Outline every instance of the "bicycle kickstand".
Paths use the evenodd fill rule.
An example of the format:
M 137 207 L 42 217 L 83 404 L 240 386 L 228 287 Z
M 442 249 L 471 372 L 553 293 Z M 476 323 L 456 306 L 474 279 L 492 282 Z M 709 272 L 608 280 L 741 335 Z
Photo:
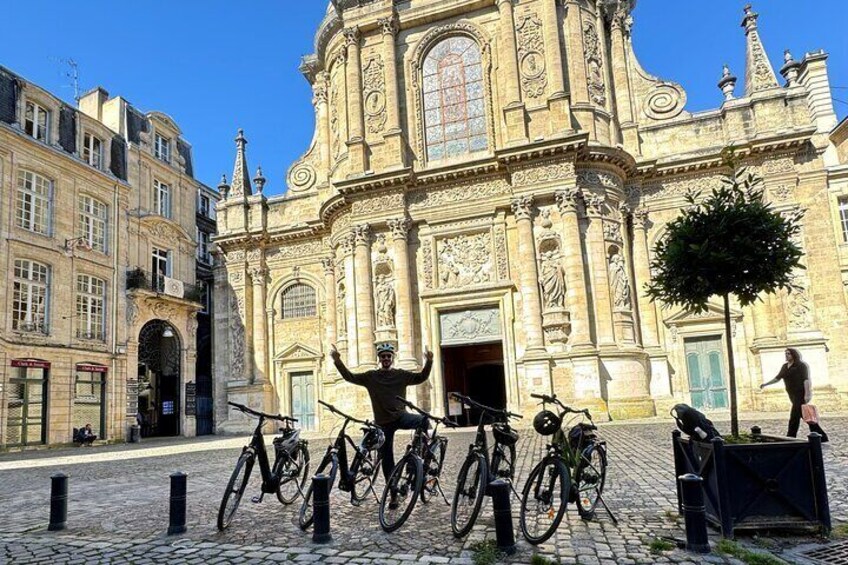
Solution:
M 441 486 L 441 482 L 437 479 L 436 483 L 436 487 L 445 502 L 446 505 L 450 506 L 451 504 L 448 500 Z
M 598 499 L 611 519 L 614 525 L 618 526 L 618 520 L 609 507 L 606 503 L 602 496 L 599 493 Z

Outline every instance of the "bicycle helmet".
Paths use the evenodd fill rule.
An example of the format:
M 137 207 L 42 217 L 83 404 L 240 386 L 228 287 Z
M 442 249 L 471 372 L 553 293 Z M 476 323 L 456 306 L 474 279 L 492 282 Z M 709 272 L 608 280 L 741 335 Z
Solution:
M 287 430 L 283 428 L 280 429 L 283 435 L 276 437 L 273 441 L 274 445 L 277 450 L 281 450 L 289 452 L 292 452 L 298 443 L 299 439 L 300 430 L 291 428 Z
M 368 451 L 377 450 L 381 448 L 385 441 L 385 435 L 382 429 L 377 428 L 373 428 L 366 431 L 360 444 L 361 450 Z
M 557 414 L 549 410 L 542 410 L 534 417 L 533 424 L 534 428 L 539 435 L 547 436 L 552 435 L 558 431 L 562 423 L 561 420 Z
M 515 445 L 519 437 L 517 432 L 504 423 L 495 423 L 492 427 L 494 437 L 497 442 L 503 445 Z
M 597 427 L 583 422 L 575 425 L 569 430 L 568 438 L 573 449 L 577 449 L 593 440 L 597 437 L 594 431 Z
M 378 356 L 382 353 L 389 353 L 393 355 L 395 354 L 395 348 L 392 343 L 384 342 L 386 343 L 381 343 L 376 346 L 376 352 Z

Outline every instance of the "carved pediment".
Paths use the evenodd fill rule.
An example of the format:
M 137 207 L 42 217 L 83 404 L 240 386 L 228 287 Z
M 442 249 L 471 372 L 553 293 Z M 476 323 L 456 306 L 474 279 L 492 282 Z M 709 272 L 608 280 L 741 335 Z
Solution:
M 296 343 L 289 346 L 276 355 L 274 359 L 278 361 L 307 360 L 319 359 L 323 356 L 318 350 L 300 343 Z
M 707 322 L 712 323 L 724 323 L 724 309 L 722 304 L 709 302 L 706 311 L 696 313 L 690 309 L 682 308 L 678 309 L 670 316 L 664 319 L 664 323 L 669 327 L 673 327 L 699 324 Z M 732 321 L 737 321 L 742 319 L 742 312 L 731 307 L 730 316 Z
M 194 243 L 193 238 L 180 226 L 174 222 L 157 215 L 147 215 L 140 218 L 142 227 L 152 236 L 168 242 L 175 242 L 183 241 L 189 243 Z

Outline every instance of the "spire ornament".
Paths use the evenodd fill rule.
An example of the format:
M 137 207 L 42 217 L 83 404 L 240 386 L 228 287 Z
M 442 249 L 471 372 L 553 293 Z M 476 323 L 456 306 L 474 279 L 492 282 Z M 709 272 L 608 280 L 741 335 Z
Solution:
M 787 82 L 787 86 L 794 86 L 797 82 L 800 67 L 800 63 L 794 59 L 789 49 L 784 51 L 784 64 L 780 71 L 781 74 Z
M 226 174 L 222 174 L 221 180 L 217 188 L 222 197 L 222 198 L 226 199 L 228 196 L 230 188 L 230 185 L 228 184 Z
M 759 35 L 757 24 L 758 14 L 753 11 L 752 7 L 749 3 L 744 9 L 745 16 L 741 25 L 745 28 L 747 44 L 746 55 L 746 96 L 750 96 L 755 93 L 773 88 L 778 88 L 776 76 L 767 56 Z
M 261 166 L 258 166 L 255 177 L 254 177 L 253 181 L 256 187 L 257 194 L 262 194 L 263 190 L 265 184 L 267 179 L 262 174 Z
M 248 196 L 252 194 L 251 182 L 249 176 L 245 149 L 247 141 L 243 133 L 243 129 L 239 129 L 236 139 L 237 153 L 234 167 L 230 192 L 230 196 Z
M 734 100 L 734 92 L 737 81 L 737 77 L 731 74 L 729 67 L 726 63 L 723 68 L 722 77 L 718 84 L 719 87 L 724 95 L 725 101 Z

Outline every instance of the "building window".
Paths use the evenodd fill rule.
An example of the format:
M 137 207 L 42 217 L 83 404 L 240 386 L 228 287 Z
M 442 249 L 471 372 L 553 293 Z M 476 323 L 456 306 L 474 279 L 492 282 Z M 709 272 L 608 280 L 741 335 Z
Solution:
M 211 199 L 206 195 L 200 193 L 198 203 L 198 210 L 203 217 L 211 218 Z
M 154 180 L 154 192 L 153 197 L 154 203 L 153 208 L 155 213 L 164 217 L 169 218 L 171 217 L 171 189 L 169 185 L 158 180 Z
M 469 37 L 455 36 L 443 40 L 434 46 L 425 57 L 423 68 L 423 85 L 424 115 L 427 158 L 432 161 L 454 158 L 486 150 L 488 146 L 485 118 L 485 108 L 483 74 L 480 49 L 476 42 Z
M 838 201 L 839 205 L 840 223 L 844 242 L 848 243 L 848 197 L 840 197 Z
M 49 235 L 51 210 L 52 182 L 48 179 L 30 171 L 19 170 L 17 178 L 16 220 L 18 227 L 41 234 Z
M 210 251 L 210 233 L 197 229 L 197 259 L 203 263 L 208 264 L 212 264 L 212 259 Z
M 34 138 L 44 142 L 48 142 L 50 116 L 50 112 L 41 106 L 31 101 L 26 101 L 24 127 L 26 133 Z
M 72 426 L 79 428 L 91 423 L 93 433 L 100 439 L 105 439 L 106 435 L 105 415 L 105 393 L 108 367 L 104 366 L 91 364 L 77 364 L 76 369 L 75 390 L 73 406 Z
M 105 340 L 105 281 L 101 279 L 87 275 L 77 275 L 77 295 L 76 302 L 77 324 L 77 337 L 83 339 L 97 340 L 101 341 Z
M 167 163 L 170 163 L 170 153 L 171 143 L 170 139 L 163 136 L 157 133 L 155 135 L 154 156 L 158 159 Z
M 12 328 L 17 331 L 48 333 L 47 321 L 49 293 L 49 266 L 23 259 L 14 262 L 13 316 Z
M 316 296 L 314 288 L 308 285 L 299 283 L 291 286 L 284 291 L 282 295 L 282 319 L 288 319 L 312 317 L 316 316 Z
M 81 195 L 79 198 L 79 216 L 81 235 L 92 249 L 98 251 L 106 253 L 106 245 L 107 205 L 87 195 Z
M 83 154 L 83 159 L 90 165 L 100 170 L 102 161 L 102 144 L 100 139 L 88 133 L 84 133 Z
M 164 292 L 165 283 L 165 277 L 171 277 L 171 251 L 154 247 L 152 251 L 152 265 L 153 289 L 159 292 Z

